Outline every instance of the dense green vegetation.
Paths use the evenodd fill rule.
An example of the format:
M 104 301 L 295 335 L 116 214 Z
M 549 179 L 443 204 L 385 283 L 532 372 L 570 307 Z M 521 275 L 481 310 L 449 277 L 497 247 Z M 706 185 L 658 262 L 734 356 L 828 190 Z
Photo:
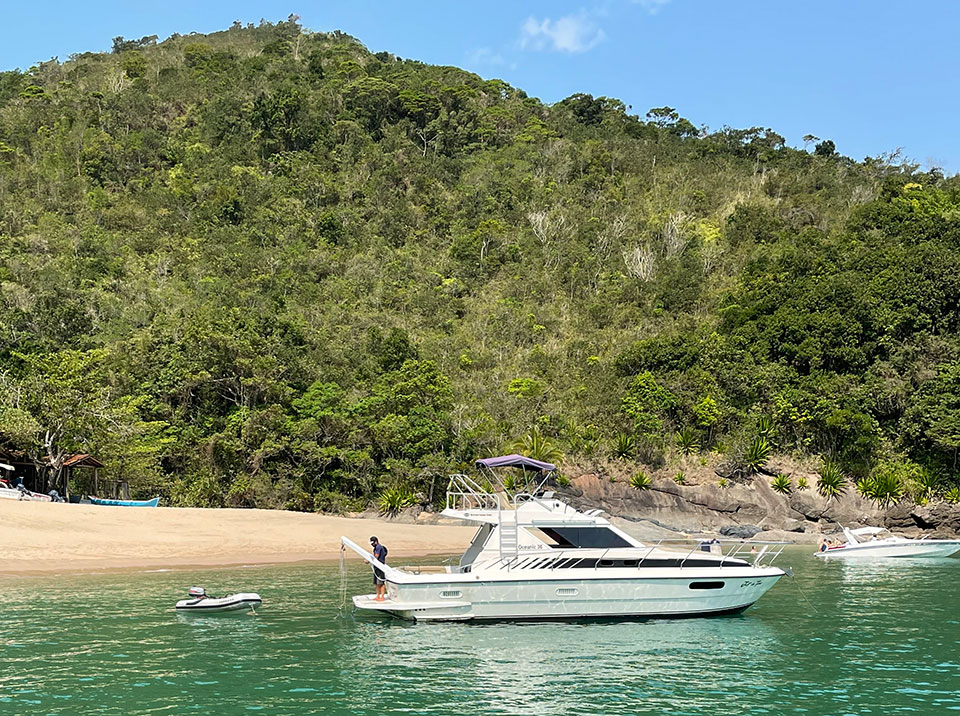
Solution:
M 338 509 L 373 502 L 390 511 L 440 493 L 440 476 L 475 457 L 515 445 L 574 460 L 602 456 L 659 465 L 668 453 L 714 451 L 747 470 L 763 467 L 771 451 L 825 457 L 831 496 L 855 478 L 889 502 L 906 490 L 923 500 L 949 490 L 960 470 L 960 186 L 956 180 L 887 160 L 851 161 L 824 140 L 811 152 L 791 148 L 771 129 L 701 131 L 668 107 L 638 119 L 619 100 L 578 94 L 550 107 L 501 81 L 369 51 L 348 35 L 307 33 L 293 20 L 201 36 L 115 40 L 112 54 L 88 53 L 0 74 L 0 434 L 3 444 L 57 465 L 67 451 L 94 452 L 142 495 L 160 492 L 175 504 L 284 506 L 296 509 Z

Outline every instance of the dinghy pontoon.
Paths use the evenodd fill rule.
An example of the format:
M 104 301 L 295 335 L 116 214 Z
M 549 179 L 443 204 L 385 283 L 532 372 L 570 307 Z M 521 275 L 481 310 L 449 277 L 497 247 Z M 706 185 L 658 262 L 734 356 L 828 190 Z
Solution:
M 189 599 L 177 601 L 176 608 L 178 612 L 186 612 L 209 613 L 237 611 L 247 609 L 252 610 L 261 605 L 262 601 L 258 593 L 240 593 L 219 597 L 214 597 L 207 595 L 203 587 L 192 587 L 189 591 Z

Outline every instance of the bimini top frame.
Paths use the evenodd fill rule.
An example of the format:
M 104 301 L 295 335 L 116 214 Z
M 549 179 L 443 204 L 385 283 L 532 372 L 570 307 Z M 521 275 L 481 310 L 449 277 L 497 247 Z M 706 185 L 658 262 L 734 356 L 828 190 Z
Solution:
M 475 465 L 480 472 L 489 476 L 493 484 L 497 485 L 505 492 L 523 492 L 534 496 L 539 494 L 543 486 L 555 473 L 557 468 L 553 464 L 516 454 L 508 455 L 475 460 Z M 516 468 L 522 471 L 522 485 L 514 485 L 512 489 L 508 489 L 507 485 L 496 470 L 498 468 Z

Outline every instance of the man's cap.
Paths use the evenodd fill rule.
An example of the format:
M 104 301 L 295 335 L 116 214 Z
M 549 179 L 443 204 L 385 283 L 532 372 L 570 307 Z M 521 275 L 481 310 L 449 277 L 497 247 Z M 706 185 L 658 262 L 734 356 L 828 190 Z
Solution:
M 378 542 L 378 538 L 375 536 L 371 536 L 369 541 L 372 543 L 374 542 Z

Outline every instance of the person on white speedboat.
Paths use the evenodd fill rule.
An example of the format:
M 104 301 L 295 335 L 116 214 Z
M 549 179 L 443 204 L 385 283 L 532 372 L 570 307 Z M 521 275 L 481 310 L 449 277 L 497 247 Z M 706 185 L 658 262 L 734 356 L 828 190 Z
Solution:
M 820 546 L 815 556 L 826 559 L 839 558 L 945 557 L 960 551 L 960 540 L 952 539 L 932 539 L 925 535 L 917 539 L 913 539 L 893 534 L 886 528 L 868 526 L 853 529 L 842 526 L 844 541 L 828 539 Z

